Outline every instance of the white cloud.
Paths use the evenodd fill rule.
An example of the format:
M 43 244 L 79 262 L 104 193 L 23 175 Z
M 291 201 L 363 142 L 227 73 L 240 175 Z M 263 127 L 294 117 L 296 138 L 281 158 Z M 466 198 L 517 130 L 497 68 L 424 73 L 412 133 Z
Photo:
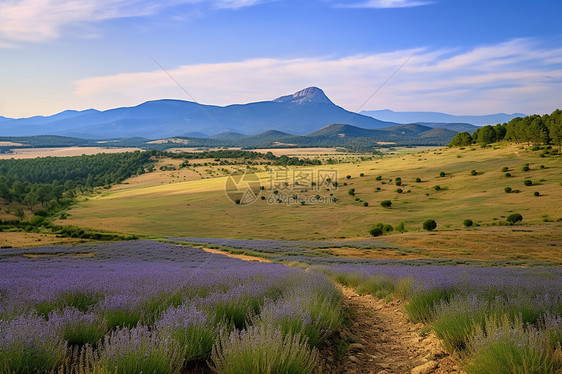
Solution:
M 515 40 L 496 45 L 479 47 L 466 52 L 422 49 L 340 58 L 255 59 L 245 61 L 181 66 L 168 71 L 196 99 L 208 104 L 224 105 L 271 99 L 313 85 L 323 88 L 333 101 L 351 110 L 390 108 L 396 110 L 433 110 L 464 114 L 480 114 L 503 111 L 520 112 L 547 112 L 559 107 L 562 88 L 562 49 L 547 50 L 539 48 L 529 40 Z M 161 69 L 152 71 L 86 78 L 75 83 L 75 95 L 106 108 L 122 105 L 133 105 L 150 99 L 167 98 L 190 99 Z M 415 56 L 363 108 L 359 107 L 413 52 Z
M 403 8 L 420 6 L 432 4 L 433 1 L 405 0 L 370 0 L 359 3 L 347 4 L 340 4 L 339 7 L 360 8 Z
M 73 25 L 98 22 L 110 19 L 120 18 L 149 16 L 158 12 L 165 8 L 181 4 L 204 4 L 219 9 L 230 8 L 234 9 L 255 5 L 265 0 L 174 0 L 168 1 L 146 0 L 9 0 L 0 2 L 0 41 L 40 42 L 60 37 L 66 27 Z

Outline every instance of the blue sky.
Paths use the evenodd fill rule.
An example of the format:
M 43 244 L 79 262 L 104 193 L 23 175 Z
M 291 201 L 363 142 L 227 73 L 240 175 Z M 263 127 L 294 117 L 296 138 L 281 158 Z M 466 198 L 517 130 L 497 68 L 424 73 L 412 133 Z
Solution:
M 65 109 L 102 109 L 132 105 L 159 98 L 195 99 L 203 103 L 222 105 L 272 99 L 312 85 L 323 88 L 333 101 L 349 110 L 390 109 L 401 111 L 441 111 L 456 114 L 482 114 L 500 112 L 548 113 L 562 105 L 562 32 L 559 27 L 562 4 L 559 0 L 513 0 L 509 1 L 453 0 L 187 0 L 159 1 L 127 0 L 0 0 L 0 115 L 10 117 L 52 114 Z M 365 102 L 406 60 L 404 67 L 369 101 Z M 160 63 L 183 87 L 185 92 L 159 67 Z

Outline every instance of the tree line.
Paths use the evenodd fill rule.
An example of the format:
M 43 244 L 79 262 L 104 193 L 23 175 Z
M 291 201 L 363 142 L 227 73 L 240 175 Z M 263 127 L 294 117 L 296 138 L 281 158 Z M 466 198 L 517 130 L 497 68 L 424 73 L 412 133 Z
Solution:
M 467 146 L 473 144 L 481 144 L 485 145 L 504 140 L 516 143 L 541 144 L 545 145 L 549 144 L 562 147 L 562 111 L 557 109 L 550 115 L 546 114 L 542 116 L 538 115 L 533 115 L 525 117 L 517 117 L 506 123 L 498 124 L 494 126 L 490 125 L 485 126 L 478 129 L 472 134 L 465 132 L 458 133 L 449 145 L 450 147 L 459 146 Z
M 30 210 L 39 203 L 45 208 L 51 201 L 59 203 L 65 198 L 73 199 L 77 188 L 81 190 L 118 183 L 134 175 L 141 174 L 145 171 L 144 167 L 150 163 L 151 152 L 136 152 L 123 153 L 87 155 L 71 157 L 49 157 L 29 159 L 16 159 L 0 160 L 0 197 L 11 203 L 15 202 L 27 206 Z

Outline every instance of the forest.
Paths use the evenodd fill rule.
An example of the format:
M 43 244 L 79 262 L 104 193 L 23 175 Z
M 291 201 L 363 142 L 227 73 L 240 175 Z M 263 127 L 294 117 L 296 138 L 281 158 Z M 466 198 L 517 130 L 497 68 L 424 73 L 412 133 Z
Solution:
M 500 124 L 493 126 L 489 125 L 479 128 L 472 134 L 465 132 L 458 133 L 448 146 L 466 146 L 477 143 L 485 145 L 504 140 L 516 143 L 522 143 L 548 145 L 562 146 L 562 111 L 557 109 L 550 115 L 546 114 L 542 116 L 538 115 L 533 115 L 525 117 L 517 117 L 506 123 Z

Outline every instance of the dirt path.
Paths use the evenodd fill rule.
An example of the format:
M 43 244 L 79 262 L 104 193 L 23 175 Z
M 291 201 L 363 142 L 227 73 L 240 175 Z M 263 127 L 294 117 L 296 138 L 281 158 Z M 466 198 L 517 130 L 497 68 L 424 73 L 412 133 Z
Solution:
M 221 254 L 229 257 L 234 258 L 240 259 L 246 261 L 262 262 L 266 262 L 268 263 L 272 262 L 271 260 L 267 258 L 251 256 L 242 254 L 233 254 L 223 251 L 215 249 L 208 248 L 201 246 L 196 246 L 194 247 L 202 249 L 205 251 L 209 253 L 217 254 Z
M 335 363 L 333 358 L 327 358 L 326 370 L 331 373 L 357 373 L 388 374 L 415 373 L 419 374 L 434 373 L 463 373 L 454 363 L 451 357 L 445 353 L 439 340 L 431 333 L 424 337 L 419 336 L 424 325 L 415 325 L 408 321 L 398 300 L 388 303 L 374 298 L 370 295 L 360 296 L 351 288 L 342 287 L 344 298 L 344 306 L 352 311 L 353 322 L 340 333 L 342 340 L 350 343 L 343 357 L 339 362 Z M 332 353 L 336 356 L 337 347 L 331 347 Z
M 456 364 L 452 357 L 445 352 L 439 340 L 432 332 L 422 337 L 420 333 L 424 326 L 420 324 L 414 324 L 408 321 L 400 301 L 387 302 L 374 298 L 370 295 L 359 295 L 352 288 L 341 287 L 344 298 L 344 307 L 352 312 L 352 322 L 340 332 L 340 339 L 332 340 L 321 352 L 324 362 L 321 373 L 372 374 L 446 374 L 465 374 Z M 235 255 L 216 250 L 200 247 L 206 251 L 213 253 L 218 253 L 247 261 L 269 261 L 266 259 L 241 255 Z M 342 356 L 342 343 L 344 348 L 349 344 Z

